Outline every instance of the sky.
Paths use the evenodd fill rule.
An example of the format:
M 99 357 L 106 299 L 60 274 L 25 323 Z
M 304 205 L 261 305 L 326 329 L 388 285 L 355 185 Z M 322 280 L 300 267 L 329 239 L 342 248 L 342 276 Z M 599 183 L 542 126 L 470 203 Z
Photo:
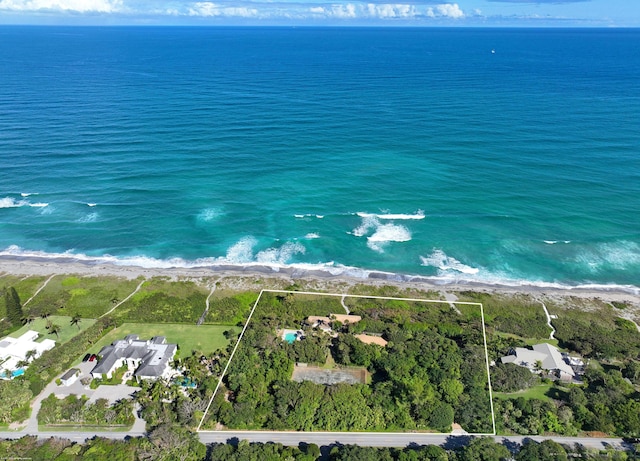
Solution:
M 351 26 L 403 26 L 506 27 L 640 27 L 640 0 L 459 0 L 449 2 L 445 0 L 226 0 L 204 1 L 182 0 L 0 0 L 0 24 L 73 25 L 244 25 Z

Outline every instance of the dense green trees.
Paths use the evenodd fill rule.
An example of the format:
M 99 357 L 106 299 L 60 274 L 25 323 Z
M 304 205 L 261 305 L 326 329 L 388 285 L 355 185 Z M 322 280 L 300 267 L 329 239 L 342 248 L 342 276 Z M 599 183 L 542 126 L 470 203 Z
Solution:
M 498 363 L 491 368 L 491 379 L 493 390 L 500 392 L 513 392 L 526 389 L 539 383 L 541 379 L 536 375 L 531 373 L 529 369 L 510 363 L 505 364 Z
M 496 399 L 494 403 L 499 432 L 524 434 L 538 434 L 553 433 L 572 436 L 582 431 L 597 431 L 619 436 L 634 437 L 640 436 L 640 399 L 634 387 L 626 381 L 620 370 L 612 367 L 605 371 L 591 366 L 585 373 L 586 386 L 572 385 L 568 388 L 553 387 L 550 394 L 555 396 L 555 400 L 526 399 L 522 397 L 507 400 Z
M 21 326 L 24 322 L 24 316 L 21 302 L 18 294 L 14 287 L 9 287 L 5 290 L 4 297 L 5 304 L 6 310 L 6 315 L 11 325 L 16 326 Z
M 557 329 L 556 337 L 560 340 L 561 346 L 577 352 L 587 357 L 602 358 L 614 358 L 622 360 L 629 359 L 640 360 L 640 335 L 632 324 L 633 328 L 628 327 L 630 322 L 617 318 L 609 322 L 605 322 L 608 318 L 594 320 L 593 314 L 583 312 L 575 313 L 567 311 L 553 322 Z
M 0 422 L 6 423 L 18 420 L 23 420 L 27 418 L 29 414 L 29 403 L 33 395 L 29 387 L 29 383 L 21 379 L 9 380 L 0 380 Z
M 239 346 L 220 393 L 211 407 L 212 420 L 230 428 L 247 429 L 265 428 L 303 430 L 421 430 L 449 431 L 454 420 L 473 432 L 492 431 L 485 355 L 478 316 L 457 313 L 447 305 L 433 308 L 417 303 L 393 304 L 378 300 L 368 304 L 361 302 L 355 307 L 364 318 L 363 322 L 389 342 L 386 347 L 365 344 L 353 336 L 354 332 L 363 331 L 358 323 L 333 326 L 340 333 L 333 338 L 323 333 L 305 328 L 306 339 L 288 344 L 275 335 L 277 328 L 299 326 L 307 315 L 319 313 L 317 298 L 284 294 L 267 296 L 265 305 L 260 305 Z M 338 367 L 358 366 L 366 368 L 371 378 L 367 384 L 338 384 L 329 386 L 308 382 L 296 383 L 291 381 L 294 362 L 324 364 L 329 352 Z
M 457 461 L 505 461 L 511 458 L 511 454 L 508 449 L 504 446 L 495 442 L 492 438 L 486 437 L 474 439 L 459 451 L 457 455 Z
M 86 397 L 79 398 L 75 395 L 70 395 L 62 399 L 56 398 L 54 394 L 50 394 L 42 403 L 38 416 L 39 423 L 54 426 L 131 426 L 134 421 L 132 401 L 128 399 L 120 400 L 111 405 L 106 399 L 99 399 L 92 404 L 88 403 Z

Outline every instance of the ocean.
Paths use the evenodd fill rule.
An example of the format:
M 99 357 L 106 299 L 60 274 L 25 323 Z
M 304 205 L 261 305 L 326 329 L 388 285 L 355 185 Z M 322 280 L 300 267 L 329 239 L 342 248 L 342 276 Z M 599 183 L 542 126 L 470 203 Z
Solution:
M 0 27 L 0 256 L 133 264 L 149 267 L 268 267 L 275 270 L 397 279 L 424 277 L 439 283 L 477 282 L 490 284 L 620 288 L 638 293 L 640 277 L 640 29 L 491 29 L 393 28 Z

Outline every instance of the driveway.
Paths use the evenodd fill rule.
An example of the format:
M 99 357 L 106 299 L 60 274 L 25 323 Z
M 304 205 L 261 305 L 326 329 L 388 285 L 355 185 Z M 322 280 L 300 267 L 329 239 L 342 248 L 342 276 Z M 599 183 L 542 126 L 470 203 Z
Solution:
M 32 409 L 31 415 L 25 427 L 15 432 L 15 436 L 30 435 L 39 435 L 37 416 L 40 409 L 42 401 L 53 393 L 58 398 L 62 398 L 73 394 L 78 396 L 83 395 L 88 396 L 90 404 L 101 398 L 106 398 L 111 404 L 121 399 L 130 398 L 139 388 L 122 384 L 118 385 L 103 385 L 94 390 L 83 386 L 81 382 L 82 378 L 89 376 L 91 371 L 97 362 L 84 362 L 74 367 L 79 369 L 81 373 L 77 380 L 69 386 L 65 386 L 56 384 L 55 379 L 45 387 L 45 389 L 34 399 L 31 405 Z M 134 410 L 135 422 L 129 434 L 138 433 L 144 433 L 146 423 L 137 416 L 137 409 Z M 44 436 L 49 432 L 41 432 Z

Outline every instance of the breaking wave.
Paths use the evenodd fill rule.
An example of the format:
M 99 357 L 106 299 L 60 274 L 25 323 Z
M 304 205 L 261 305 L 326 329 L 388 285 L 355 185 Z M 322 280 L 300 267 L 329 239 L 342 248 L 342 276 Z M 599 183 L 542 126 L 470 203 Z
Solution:
M 17 201 L 13 198 L 9 197 L 4 198 L 0 199 L 0 208 L 16 208 L 25 206 L 42 208 L 40 207 L 46 207 L 50 204 L 40 202 L 32 203 L 27 200 L 21 200 Z M 27 197 L 24 194 L 23 197 Z
M 464 264 L 452 257 L 446 255 L 442 250 L 434 249 L 432 253 L 427 257 L 421 256 L 422 266 L 429 266 L 437 268 L 441 276 L 448 272 L 453 271 L 460 273 L 472 275 L 478 273 L 479 269 Z
M 384 213 L 378 214 L 362 212 L 357 212 L 356 215 L 363 218 L 375 218 L 385 220 L 420 220 L 425 218 L 425 214 L 422 210 L 418 210 L 413 214 L 396 214 Z
M 354 229 L 351 234 L 357 237 L 362 237 L 367 236 L 367 246 L 371 249 L 378 252 L 383 252 L 386 245 L 391 242 L 406 242 L 412 240 L 411 232 L 404 226 L 391 223 L 382 224 L 377 216 L 373 215 L 362 216 L 362 221 L 361 225 Z
M 10 246 L 0 251 L 0 257 L 40 261 L 52 261 L 58 264 L 70 264 L 77 263 L 89 266 L 104 264 L 119 266 L 133 266 L 146 269 L 199 269 L 265 272 L 279 272 L 298 277 L 310 276 L 327 277 L 347 277 L 365 280 L 386 280 L 398 282 L 421 282 L 444 286 L 451 284 L 469 283 L 474 286 L 528 287 L 567 290 L 581 289 L 586 290 L 623 292 L 640 296 L 640 287 L 632 285 L 604 284 L 600 283 L 584 283 L 573 285 L 535 280 L 515 279 L 506 274 L 480 271 L 444 254 L 441 250 L 435 250 L 427 257 L 421 257 L 423 264 L 438 268 L 438 274 L 433 276 L 401 274 L 343 265 L 332 261 L 321 263 L 283 263 L 284 260 L 302 250 L 303 246 L 293 243 L 286 244 L 275 251 L 266 250 L 259 253 L 261 261 L 253 253 L 258 241 L 252 237 L 245 237 L 229 248 L 226 256 L 188 260 L 180 258 L 161 259 L 144 256 L 126 256 L 118 257 L 109 255 L 93 256 L 74 252 L 70 250 L 63 253 L 51 253 L 33 250 L 25 250 L 15 245 Z

